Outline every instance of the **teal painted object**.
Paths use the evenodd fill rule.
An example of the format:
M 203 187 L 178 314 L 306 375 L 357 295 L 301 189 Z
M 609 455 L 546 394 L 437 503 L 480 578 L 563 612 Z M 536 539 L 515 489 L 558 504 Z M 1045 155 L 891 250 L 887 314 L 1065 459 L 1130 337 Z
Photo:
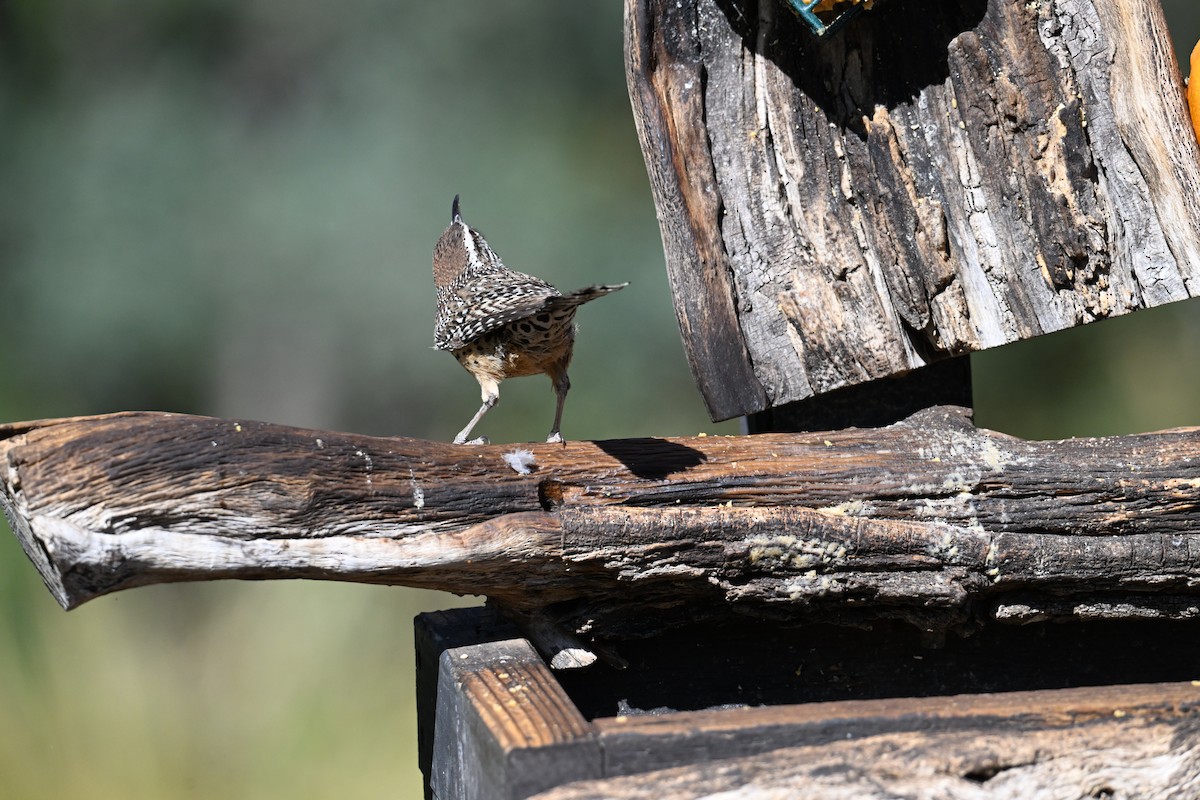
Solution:
M 796 14 L 807 23 L 816 35 L 823 36 L 834 32 L 842 26 L 863 7 L 857 4 L 849 7 L 830 18 L 828 14 L 824 20 L 813 10 L 822 0 L 787 0 L 790 6 Z

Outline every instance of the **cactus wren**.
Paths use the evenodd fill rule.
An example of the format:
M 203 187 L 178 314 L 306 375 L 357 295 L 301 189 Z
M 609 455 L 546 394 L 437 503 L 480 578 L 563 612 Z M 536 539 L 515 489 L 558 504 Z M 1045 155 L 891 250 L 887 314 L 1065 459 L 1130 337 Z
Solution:
M 565 295 L 538 278 L 507 269 L 482 236 L 462 221 L 457 195 L 452 204 L 452 221 L 434 246 L 433 267 L 437 304 L 434 348 L 449 351 L 481 385 L 482 407 L 453 441 L 457 444 L 486 444 L 485 436 L 467 441 L 473 428 L 498 401 L 498 384 L 506 378 L 545 373 L 551 378 L 557 401 L 553 425 L 546 442 L 561 442 L 560 423 L 565 399 L 570 387 L 567 370 L 571 358 L 575 332 L 574 317 L 578 306 L 628 285 L 595 285 Z

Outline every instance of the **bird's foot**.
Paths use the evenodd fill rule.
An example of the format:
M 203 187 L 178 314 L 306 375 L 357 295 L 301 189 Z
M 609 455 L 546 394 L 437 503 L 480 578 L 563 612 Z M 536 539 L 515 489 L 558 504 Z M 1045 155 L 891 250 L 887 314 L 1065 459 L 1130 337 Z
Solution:
M 465 438 L 458 437 L 454 440 L 454 444 L 459 445 L 485 445 L 490 444 L 490 440 L 485 436 L 480 436 L 470 440 L 466 440 Z
M 549 443 L 563 443 L 564 439 L 559 431 L 554 431 L 547 437 L 546 442 Z

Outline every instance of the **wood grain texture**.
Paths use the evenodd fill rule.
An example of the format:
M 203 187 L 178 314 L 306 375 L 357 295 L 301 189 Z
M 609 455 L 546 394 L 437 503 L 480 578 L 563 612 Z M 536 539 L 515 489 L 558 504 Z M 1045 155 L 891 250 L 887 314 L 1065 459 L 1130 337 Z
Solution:
M 831 717 L 825 726 L 817 715 L 802 733 L 800 724 L 788 734 L 790 712 L 801 718 L 812 712 L 802 708 L 770 709 L 766 742 L 750 727 L 719 736 L 698 719 L 684 731 L 689 715 L 670 715 L 663 728 L 679 726 L 674 738 L 667 732 L 641 744 L 663 761 L 690 757 L 677 749 L 681 741 L 708 739 L 717 750 L 692 752 L 689 764 L 566 785 L 535 796 L 540 800 L 678 800 L 711 797 L 763 800 L 794 797 L 816 800 L 893 800 L 904 797 L 980 800 L 1093 797 L 1182 798 L 1200 794 L 1200 730 L 1194 686 L 1190 697 L 1173 706 L 1176 689 L 1162 686 L 1028 693 L 989 709 L 986 695 L 948 699 L 963 706 L 964 715 L 942 715 L 943 699 L 908 699 L 883 703 L 891 708 L 878 717 Z M 1093 702 L 1128 690 L 1142 695 L 1140 704 Z M 721 712 L 719 729 L 736 713 Z M 1080 707 L 1062 701 L 1082 694 Z M 1164 693 L 1159 704 L 1150 695 L 1160 689 Z M 790 740 L 791 746 L 771 747 Z
M 1034 731 L 1062 731 L 1111 719 L 1186 720 L 1194 726 L 1200 723 L 1200 686 L 1174 683 L 915 698 L 893 698 L 673 713 L 660 716 L 634 716 L 597 719 L 593 723 L 605 752 L 605 776 L 636 774 L 687 764 L 760 754 L 786 747 L 824 745 L 882 735 L 913 734 L 915 742 L 928 734 L 956 732 L 961 736 L 981 731 L 1019 735 Z
M 711 159 L 707 157 L 703 63 L 693 29 L 695 21 L 690 5 L 665 3 L 651 7 L 644 3 L 626 2 L 625 55 L 629 93 L 655 199 L 677 314 L 693 373 L 705 398 L 722 397 L 730 407 L 765 408 L 768 402 L 740 332 L 732 276 L 718 227 L 706 223 L 722 213 Z
M 101 594 L 155 582 L 228 578 L 311 578 L 408 585 L 488 596 L 532 620 L 592 637 L 647 635 L 680 622 L 740 614 L 798 621 L 862 622 L 889 617 L 943 629 L 977 619 L 1186 618 L 1200 614 L 1200 535 L 1200 429 L 1186 429 L 1123 437 L 1033 443 L 974 428 L 961 409 L 938 408 L 888 427 L 819 433 L 527 445 L 536 462 L 530 474 L 518 474 L 502 459 L 512 446 L 465 447 L 400 438 L 380 438 L 181 415 L 135 413 L 0 426 L 0 499 L 25 549 L 59 602 L 69 608 Z
M 539 800 L 768 800 L 898 800 L 902 798 L 936 798 L 940 800 L 1028 800 L 1032 798 L 1138 798 L 1142 800 L 1174 800 L 1196 796 L 1200 790 L 1195 777 L 1200 766 L 1197 738 L 1190 729 L 1181 734 L 1180 726 L 1112 722 L 1083 730 L 1014 736 L 985 731 L 932 735 L 901 734 L 822 746 L 781 749 L 759 756 L 709 762 L 634 776 L 572 784 L 534 796 Z
M 441 654 L 431 772 L 429 783 L 435 797 L 458 800 L 519 800 L 549 787 L 601 775 L 601 754 L 593 730 L 566 696 L 530 644 L 518 639 L 446 650 Z
M 1200 156 L 1178 88 L 1178 71 L 1157 0 L 963 0 L 908 0 L 882 4 L 833 36 L 817 40 L 775 0 L 626 0 L 627 77 L 656 202 L 687 353 L 713 418 L 728 418 L 893 375 L 942 359 L 1194 296 L 1200 291 L 1200 222 L 1193 199 L 1200 194 Z
M 519 631 L 510 623 L 498 617 L 493 608 L 473 607 L 418 614 L 414 621 L 414 646 L 416 658 L 415 684 L 418 763 L 423 774 L 426 798 L 431 796 L 430 780 L 434 755 L 434 737 L 436 725 L 442 656 L 447 650 L 520 638 Z M 452 690 L 458 691 L 458 684 L 451 683 Z

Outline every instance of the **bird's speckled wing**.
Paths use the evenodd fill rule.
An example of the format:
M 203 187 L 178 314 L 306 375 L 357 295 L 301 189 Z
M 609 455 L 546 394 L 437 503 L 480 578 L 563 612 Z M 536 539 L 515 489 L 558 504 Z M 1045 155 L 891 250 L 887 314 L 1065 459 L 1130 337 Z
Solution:
M 561 294 L 553 286 L 537 278 L 501 267 L 495 269 L 477 270 L 466 270 L 450 285 L 438 290 L 438 315 L 435 325 L 435 349 L 454 351 L 488 332 L 509 323 L 532 315 L 543 309 L 549 300 Z

